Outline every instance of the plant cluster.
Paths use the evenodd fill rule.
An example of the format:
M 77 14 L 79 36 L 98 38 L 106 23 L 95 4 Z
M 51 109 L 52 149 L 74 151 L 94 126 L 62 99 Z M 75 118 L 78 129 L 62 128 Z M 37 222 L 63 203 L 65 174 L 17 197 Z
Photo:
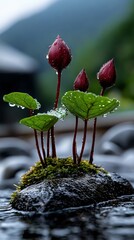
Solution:
M 57 84 L 56 95 L 54 104 L 53 109 L 46 113 L 39 113 L 35 114 L 35 111 L 39 109 L 41 105 L 38 101 L 28 94 L 19 92 L 14 92 L 4 95 L 3 100 L 9 103 L 10 106 L 16 106 L 29 109 L 29 117 L 21 119 L 20 123 L 25 125 L 33 129 L 34 133 L 37 151 L 43 168 L 47 167 L 47 159 L 49 158 L 56 159 L 57 157 L 55 139 L 55 125 L 60 119 L 64 119 L 69 112 L 75 116 L 75 126 L 73 140 L 72 145 L 72 149 L 73 163 L 79 165 L 81 162 L 83 154 L 86 141 L 87 129 L 88 123 L 90 119 L 94 118 L 94 125 L 93 132 L 91 149 L 89 155 L 89 163 L 92 164 L 94 151 L 96 130 L 97 117 L 101 115 L 105 116 L 107 114 L 115 110 L 119 106 L 119 101 L 115 99 L 111 99 L 107 97 L 103 96 L 106 89 L 113 86 L 116 80 L 116 72 L 113 59 L 112 59 L 103 65 L 97 75 L 98 81 L 102 88 L 99 96 L 93 93 L 89 92 L 89 81 L 85 69 L 82 69 L 74 81 L 73 90 L 69 91 L 65 93 L 61 100 L 62 107 L 59 107 L 59 101 L 62 72 L 69 64 L 72 58 L 71 52 L 69 48 L 59 35 L 57 37 L 53 44 L 50 46 L 47 57 L 48 61 L 52 68 L 56 71 L 57 77 Z M 84 124 L 83 132 L 83 136 L 80 153 L 78 153 L 77 148 L 77 140 L 78 124 L 79 118 L 83 120 Z M 46 148 L 44 145 L 44 132 L 47 132 L 47 139 Z M 40 145 L 39 142 L 39 132 L 40 134 Z

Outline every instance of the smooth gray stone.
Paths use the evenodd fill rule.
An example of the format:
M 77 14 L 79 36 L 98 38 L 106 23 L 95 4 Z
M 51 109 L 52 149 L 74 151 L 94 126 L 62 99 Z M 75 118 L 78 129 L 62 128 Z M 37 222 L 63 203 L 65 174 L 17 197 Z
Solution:
M 108 141 L 104 141 L 101 145 L 101 150 L 100 148 L 99 153 L 104 154 L 110 155 L 108 154 L 113 155 L 121 155 L 122 154 L 122 150 L 119 146 L 112 142 Z
M 129 150 L 124 152 L 124 153 L 119 156 L 113 155 L 99 154 L 95 154 L 94 157 L 94 163 L 99 166 L 101 166 L 105 169 L 110 172 L 115 172 L 121 175 L 122 176 L 124 176 L 125 173 L 134 173 L 134 150 L 130 150 L 129 148 Z
M 121 151 L 122 148 L 122 151 L 126 150 L 130 148 L 134 148 L 134 124 L 132 123 L 121 123 L 123 124 L 118 124 L 115 126 L 109 129 L 103 136 L 100 140 L 99 148 L 98 147 L 99 152 L 103 152 L 104 154 L 104 147 L 105 143 L 106 143 L 110 142 L 114 144 L 114 148 L 115 150 L 115 145 L 117 145 Z M 118 150 L 117 153 L 118 155 Z M 111 146 L 112 148 L 112 145 Z
M 3 188 L 15 188 L 14 185 L 14 184 L 18 184 L 19 181 L 21 176 L 27 171 L 29 170 L 30 166 L 34 164 L 35 160 L 27 156 L 11 156 L 6 158 L 5 157 L 4 161 L 0 161 L 0 189 Z
M 0 139 L 0 160 L 5 160 L 3 159 L 9 156 L 22 155 L 31 156 L 32 145 L 27 141 L 24 141 L 18 138 L 12 137 L 6 137 L 8 138 L 4 138 Z
M 0 178 L 3 179 L 8 179 L 15 178 L 16 173 L 23 170 L 26 172 L 30 167 L 33 162 L 30 157 L 24 156 L 12 156 L 4 159 L 6 160 L 0 164 L 0 170 L 1 176 Z
M 12 207 L 19 210 L 26 211 L 45 212 L 59 210 L 67 208 L 77 207 L 84 206 L 101 202 L 114 199 L 120 196 L 125 195 L 134 194 L 134 190 L 132 186 L 129 182 L 118 175 L 113 173 L 109 174 L 100 173 L 98 174 L 94 174 L 90 175 L 86 174 L 85 176 L 76 178 L 63 178 L 51 180 L 46 180 L 36 184 L 27 187 L 19 192 L 12 202 Z

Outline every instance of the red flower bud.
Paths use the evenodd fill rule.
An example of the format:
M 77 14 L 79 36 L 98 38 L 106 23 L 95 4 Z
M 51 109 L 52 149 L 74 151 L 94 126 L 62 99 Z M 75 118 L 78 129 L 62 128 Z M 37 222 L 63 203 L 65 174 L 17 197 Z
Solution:
M 83 68 L 76 78 L 74 84 L 74 88 L 75 90 L 79 90 L 84 92 L 87 91 L 88 87 L 89 87 L 89 83 L 87 75 L 84 69 Z
M 66 44 L 60 37 L 61 36 L 57 36 L 56 40 L 54 42 L 51 46 L 48 52 L 48 53 L 47 57 L 50 65 L 59 72 L 60 70 L 60 72 L 69 65 L 69 64 L 71 60 L 71 52 L 69 48 Z
M 114 64 L 114 60 L 112 59 L 110 60 L 101 67 L 97 75 L 97 79 L 99 80 L 100 85 L 104 88 L 108 88 L 114 85 L 116 80 L 116 72 Z

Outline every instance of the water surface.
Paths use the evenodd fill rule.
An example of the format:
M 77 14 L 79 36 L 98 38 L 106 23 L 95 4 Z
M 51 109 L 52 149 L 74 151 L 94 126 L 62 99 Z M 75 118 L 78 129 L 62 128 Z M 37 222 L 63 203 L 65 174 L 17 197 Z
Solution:
M 69 209 L 65 209 L 64 211 L 60 211 L 49 213 L 39 215 L 34 213 L 19 212 L 11 208 L 9 201 L 10 195 L 12 191 L 11 189 L 7 189 L 3 190 L 0 190 L 0 240 L 7 240 L 11 239 L 18 240 L 25 239 L 38 240 L 65 239 L 69 240 L 90 239 L 102 239 L 117 240 L 134 239 L 134 195 L 122 197 L 116 200 L 110 201 L 106 203 L 101 203 L 96 206 L 88 206 L 84 207 Z

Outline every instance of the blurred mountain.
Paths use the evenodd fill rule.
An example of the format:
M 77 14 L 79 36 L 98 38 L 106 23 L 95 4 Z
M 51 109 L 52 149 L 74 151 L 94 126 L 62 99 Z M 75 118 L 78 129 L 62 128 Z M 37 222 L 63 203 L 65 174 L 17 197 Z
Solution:
M 117 71 L 117 79 L 115 88 L 110 89 L 109 94 L 112 91 L 116 91 L 116 94 L 118 94 L 118 97 L 122 96 L 126 98 L 134 100 L 134 2 L 131 6 L 131 10 L 127 17 L 118 24 L 112 27 L 112 29 L 106 31 L 104 35 L 100 37 L 97 41 L 92 44 L 87 43 L 87 46 L 83 47 L 79 53 L 75 62 L 74 69 L 75 74 L 78 73 L 83 65 L 86 69 L 91 81 L 90 87 L 90 91 L 96 91 L 96 89 L 100 92 L 100 88 L 97 80 L 96 79 L 96 74 L 102 65 L 110 59 L 114 58 Z M 126 108 L 127 106 L 127 100 L 126 102 Z
M 48 50 L 48 46 L 53 42 L 58 34 L 65 40 L 72 50 L 73 54 L 80 48 L 88 41 L 95 39 L 107 26 L 111 27 L 110 26 L 123 18 L 127 11 L 129 4 L 132 0 L 111 0 L 113 1 L 103 0 L 100 1 L 96 0 L 83 0 L 85 1 L 77 0 L 59 0 L 48 8 L 26 19 L 21 20 L 0 35 L 0 39 L 5 42 L 28 54 L 38 60 L 42 69 L 48 66 L 44 58 Z

